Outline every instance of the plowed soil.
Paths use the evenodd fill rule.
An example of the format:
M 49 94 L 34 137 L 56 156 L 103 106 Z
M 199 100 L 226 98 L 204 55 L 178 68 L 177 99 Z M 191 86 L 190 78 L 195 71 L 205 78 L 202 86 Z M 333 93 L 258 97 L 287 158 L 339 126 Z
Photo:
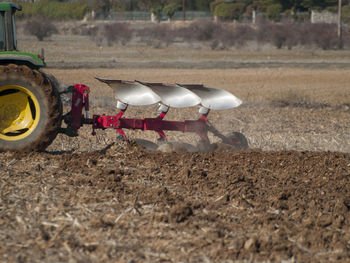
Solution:
M 202 83 L 209 86 L 228 90 L 244 101 L 241 107 L 232 110 L 211 111 L 209 121 L 221 132 L 240 131 L 247 137 L 251 149 L 242 151 L 221 144 L 217 137 L 209 137 L 215 146 L 211 152 L 188 152 L 181 148 L 169 148 L 163 152 L 148 150 L 132 141 L 137 137 L 156 142 L 157 136 L 150 132 L 126 131 L 131 143 L 118 142 L 114 130 L 97 131 L 97 136 L 91 136 L 91 127 L 82 127 L 78 137 L 71 138 L 60 134 L 46 152 L 25 154 L 13 153 L 0 153 L 0 262 L 254 262 L 350 262 L 350 76 L 348 51 L 270 51 L 266 54 L 257 50 L 216 51 L 167 48 L 157 50 L 149 47 L 109 47 L 99 48 L 86 37 L 61 36 L 40 43 L 31 38 L 27 48 L 37 51 L 43 45 L 47 51 L 48 72 L 67 84 L 84 83 L 91 87 L 91 114 L 116 114 L 112 90 L 95 80 L 94 76 L 110 78 L 159 82 Z M 186 120 L 199 118 L 197 109 L 171 109 L 166 119 Z M 144 108 L 130 107 L 126 113 L 127 117 L 156 117 L 156 107 Z M 217 70 L 216 63 L 235 60 L 257 64 L 254 68 L 236 69 L 228 66 Z M 169 141 L 181 141 L 195 146 L 198 137 L 169 131 Z M 285 66 L 265 68 L 270 58 Z M 183 60 L 191 62 L 185 71 Z M 65 112 L 69 107 L 69 101 L 64 100 Z M 86 66 L 90 69 L 66 69 Z
M 7 153 L 0 154 L 1 181 L 0 250 L 0 261 L 19 262 L 173 262 L 328 262 L 332 261 L 347 262 L 350 257 L 350 184 L 350 155 L 345 153 L 284 151 L 280 152 L 265 152 L 255 151 L 237 152 L 222 149 L 209 153 L 168 153 L 150 152 L 135 144 L 115 143 L 97 152 L 75 153 L 34 153 L 24 156 Z

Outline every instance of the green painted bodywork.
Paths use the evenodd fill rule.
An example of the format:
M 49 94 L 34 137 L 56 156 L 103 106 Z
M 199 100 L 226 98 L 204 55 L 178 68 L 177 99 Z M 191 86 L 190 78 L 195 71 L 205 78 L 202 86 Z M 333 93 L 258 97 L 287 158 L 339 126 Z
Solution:
M 45 67 L 46 65 L 39 57 L 38 55 L 33 54 L 24 52 L 16 51 L 4 51 L 0 52 L 0 64 L 10 64 L 8 63 L 21 64 L 26 65 L 32 68 L 38 68 Z
M 0 2 L 0 11 L 10 11 L 14 8 L 18 10 L 21 10 L 22 9 L 20 5 L 17 5 L 12 3 L 4 2 Z
M 16 50 L 10 51 L 0 51 L 0 65 L 6 65 L 11 63 L 13 64 L 22 65 L 26 65 L 32 68 L 38 69 L 46 66 L 45 62 L 39 58 L 39 56 L 34 54 L 23 52 L 21 52 Z M 0 2 L 0 12 L 9 12 L 13 17 L 15 13 L 18 9 L 19 11 L 23 8 L 21 6 L 16 4 L 5 2 Z

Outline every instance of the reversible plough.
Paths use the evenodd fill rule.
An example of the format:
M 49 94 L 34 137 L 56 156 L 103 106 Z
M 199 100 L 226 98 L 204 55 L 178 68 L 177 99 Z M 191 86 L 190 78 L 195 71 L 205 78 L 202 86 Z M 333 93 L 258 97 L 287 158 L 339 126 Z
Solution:
M 204 144 L 210 144 L 208 132 L 210 132 L 221 139 L 223 143 L 232 145 L 241 148 L 247 148 L 248 144 L 244 135 L 238 132 L 233 132 L 226 136 L 222 134 L 210 124 L 207 118 L 210 110 L 221 110 L 234 108 L 239 106 L 242 102 L 232 94 L 223 90 L 211 88 L 196 84 L 176 84 L 150 83 L 138 81 L 131 81 L 104 79 L 97 78 L 100 81 L 105 83 L 114 90 L 115 97 L 117 100 L 117 107 L 119 111 L 116 115 L 93 115 L 91 119 L 89 116 L 89 87 L 82 84 L 77 84 L 67 89 L 72 92 L 71 111 L 62 117 L 67 126 L 63 131 L 66 135 L 76 136 L 80 127 L 87 124 L 92 126 L 92 135 L 96 134 L 95 130 L 102 129 L 113 128 L 119 133 L 119 137 L 125 140 L 128 139 L 123 129 L 142 130 L 144 131 L 149 130 L 157 132 L 159 136 L 159 141 L 166 141 L 165 131 L 173 131 L 190 132 L 198 134 Z M 170 108 L 194 107 L 199 106 L 200 117 L 196 120 L 174 121 L 170 121 L 164 119 Z M 128 118 L 122 117 L 129 106 L 147 106 L 159 103 L 158 111 L 159 115 L 154 118 Z

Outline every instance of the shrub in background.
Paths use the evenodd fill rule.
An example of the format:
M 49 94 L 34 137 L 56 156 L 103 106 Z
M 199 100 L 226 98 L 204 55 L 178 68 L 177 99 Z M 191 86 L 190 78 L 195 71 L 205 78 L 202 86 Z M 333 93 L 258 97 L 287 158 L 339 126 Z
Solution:
M 196 7 L 198 11 L 210 11 L 210 2 L 211 4 L 212 0 L 195 0 L 194 2 Z
M 212 50 L 213 49 L 228 49 L 232 47 L 237 47 L 239 48 L 243 46 L 249 41 L 254 39 L 255 37 L 255 32 L 253 28 L 251 26 L 247 25 L 243 25 L 232 26 L 223 24 L 222 26 L 221 24 L 220 30 L 215 34 L 215 38 L 211 45 Z
M 283 23 L 284 27 L 283 31 L 287 32 L 286 37 L 285 46 L 290 50 L 294 47 L 301 45 L 304 37 L 307 33 L 305 30 L 304 24 L 306 23 L 302 22 L 294 22 L 291 20 Z
M 337 26 L 334 24 L 328 24 L 320 23 L 318 24 L 312 24 L 311 23 L 309 35 L 310 33 L 310 42 L 314 44 L 316 46 L 325 50 L 330 49 L 336 49 L 338 44 L 337 30 Z
M 211 21 L 196 21 L 185 27 L 178 29 L 176 35 L 185 41 L 189 42 L 198 41 L 208 41 L 212 40 L 217 37 L 217 36 L 221 31 L 221 23 L 215 23 Z
M 167 47 L 168 46 L 172 43 L 174 42 L 176 35 L 176 31 L 166 24 L 157 24 L 150 27 L 145 28 L 137 31 L 137 36 L 139 36 L 142 42 L 146 43 L 147 45 L 151 45 L 155 47 L 161 47 L 162 43 L 165 43 Z
M 294 38 L 292 30 L 292 26 L 290 29 L 289 27 L 290 25 L 283 23 L 273 23 L 267 20 L 261 20 L 258 25 L 257 30 L 257 40 L 259 44 L 264 44 L 268 43 L 273 45 L 274 46 L 279 49 L 283 48 L 286 44 L 290 37 Z M 288 48 L 292 48 L 291 44 Z
M 174 16 L 176 11 L 180 9 L 178 8 L 182 7 L 176 3 L 169 3 L 168 5 L 164 6 L 163 10 L 162 10 L 165 15 L 170 19 Z
M 28 34 L 36 36 L 36 37 L 39 41 L 43 41 L 45 37 L 49 37 L 53 34 L 58 33 L 57 27 L 49 20 L 45 18 L 34 18 L 32 19 L 27 21 L 24 26 L 24 29 Z
M 245 8 L 245 3 L 241 2 L 237 2 L 239 3 L 221 3 L 216 6 L 213 14 L 222 20 L 239 20 L 244 12 Z
M 155 6 L 149 10 L 152 12 L 150 13 L 154 14 L 158 22 L 160 22 L 162 14 L 162 9 L 163 9 L 161 5 L 157 5 Z
M 235 38 L 235 44 L 233 44 L 237 47 L 241 47 L 244 46 L 247 42 L 255 39 L 255 31 L 251 26 L 247 25 L 239 25 L 235 27 L 234 26 L 233 35 L 237 36 Z
M 115 44 L 119 43 L 123 45 L 126 45 L 131 39 L 133 34 L 133 30 L 128 23 L 114 22 L 115 23 L 102 24 L 98 26 L 89 28 L 85 33 L 89 35 L 96 43 L 96 45 L 100 46 L 103 44 L 104 40 L 108 46 L 112 46 Z
M 118 43 L 119 42 L 123 45 L 124 45 L 128 42 L 129 42 L 132 37 L 132 30 L 129 25 L 130 24 L 115 22 L 117 23 L 105 24 L 103 30 L 104 34 L 107 41 L 108 46 L 112 46 L 114 43 Z
M 258 28 L 258 32 L 259 42 L 262 43 L 269 43 L 276 47 L 276 48 L 281 49 L 285 44 L 288 38 L 288 34 L 294 34 L 290 31 L 286 31 L 285 32 L 286 28 L 284 24 L 276 24 L 268 22 L 266 22 L 264 23 L 259 24 Z
M 281 17 L 282 7 L 280 4 L 274 4 L 267 7 L 266 12 L 268 18 L 274 21 L 279 21 Z

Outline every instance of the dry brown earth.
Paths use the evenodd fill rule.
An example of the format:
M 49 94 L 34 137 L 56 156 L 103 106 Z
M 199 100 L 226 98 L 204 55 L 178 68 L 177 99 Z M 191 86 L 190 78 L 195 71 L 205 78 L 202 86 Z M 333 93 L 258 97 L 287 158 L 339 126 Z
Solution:
M 156 50 L 146 47 L 110 47 L 91 53 L 95 48 L 91 42 L 72 36 L 55 36 L 53 40 L 39 43 L 31 39 L 19 39 L 29 41 L 28 50 L 38 50 L 43 44 L 47 50 L 49 69 L 45 69 L 64 83 L 85 83 L 91 87 L 92 113 L 115 113 L 113 94 L 109 88 L 95 80 L 94 76 L 134 80 L 192 83 L 203 83 L 209 86 L 228 90 L 244 101 L 242 106 L 232 110 L 211 112 L 209 119 L 221 132 L 242 131 L 248 139 L 251 149 L 247 151 L 236 151 L 221 144 L 217 138 L 211 138 L 219 147 L 211 153 L 167 152 L 147 151 L 137 144 L 116 142 L 114 130 L 100 131 L 94 138 L 89 127 L 83 127 L 77 139 L 59 135 L 45 153 L 31 153 L 27 155 L 0 152 L 0 262 L 273 262 L 348 262 L 350 258 L 350 117 L 350 71 L 347 51 L 301 51 L 230 51 L 224 52 L 193 49 L 177 50 L 172 48 Z M 207 67 L 215 57 L 220 61 L 236 59 L 249 60 L 260 67 L 219 69 Z M 169 111 L 168 119 L 193 119 L 199 117 L 196 108 Z M 122 56 L 128 68 L 98 68 L 105 58 L 112 58 Z M 267 67 L 258 60 L 265 61 L 267 56 L 277 61 L 298 63 L 298 67 Z M 127 116 L 155 116 L 155 107 L 128 109 Z M 169 140 L 195 144 L 196 136 L 169 132 Z M 154 133 L 126 131 L 130 138 L 141 138 L 157 141 Z M 181 68 L 185 63 L 176 54 L 187 57 L 196 69 L 179 69 L 168 67 L 174 63 Z M 92 62 L 94 68 L 70 69 L 75 60 L 80 60 L 79 66 Z M 164 53 L 169 55 L 164 67 L 155 67 L 149 62 L 164 59 Z M 205 69 L 199 67 L 196 58 L 207 62 Z M 319 66 L 318 61 L 331 61 L 325 68 Z M 139 50 L 143 49 L 142 58 L 134 54 Z M 311 63 L 312 67 L 306 66 L 304 62 Z M 61 69 L 51 68 L 58 65 Z
M 284 151 L 280 152 L 250 152 L 172 153 L 147 152 L 136 145 L 114 144 L 99 152 L 71 153 L 53 152 L 22 156 L 11 154 L 0 154 L 1 209 L 0 224 L 0 261 L 8 262 L 207 262 L 347 262 L 350 256 L 349 238 L 350 216 L 349 182 L 350 174 L 350 155 L 345 153 Z

